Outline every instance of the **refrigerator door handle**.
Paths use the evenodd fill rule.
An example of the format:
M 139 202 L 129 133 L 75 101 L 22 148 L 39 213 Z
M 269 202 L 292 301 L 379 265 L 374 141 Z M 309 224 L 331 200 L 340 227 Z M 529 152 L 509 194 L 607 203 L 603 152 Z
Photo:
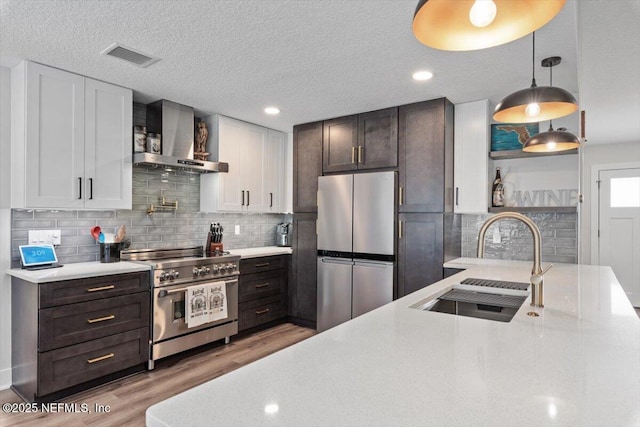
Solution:
M 369 267 L 382 268 L 386 268 L 393 267 L 394 264 L 392 262 L 374 261 L 355 260 L 353 265 L 359 265 Z
M 322 257 L 320 260 L 324 263 L 337 264 L 349 265 L 353 265 L 354 264 L 353 260 L 341 258 L 326 257 Z

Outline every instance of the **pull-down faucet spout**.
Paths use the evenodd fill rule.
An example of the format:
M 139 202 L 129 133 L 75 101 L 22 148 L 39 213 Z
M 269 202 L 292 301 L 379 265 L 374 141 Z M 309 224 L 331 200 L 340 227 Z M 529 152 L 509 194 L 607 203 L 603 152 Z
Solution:
M 508 218 L 518 220 L 524 223 L 529 229 L 533 236 L 533 261 L 532 274 L 530 280 L 532 286 L 531 291 L 531 306 L 544 307 L 543 302 L 543 275 L 551 266 L 548 267 L 543 271 L 541 267 L 541 237 L 539 229 L 531 219 L 519 213 L 513 212 L 503 212 L 495 215 L 486 220 L 479 231 L 477 253 L 477 258 L 483 258 L 485 245 L 485 235 L 488 228 L 494 223 L 502 219 Z

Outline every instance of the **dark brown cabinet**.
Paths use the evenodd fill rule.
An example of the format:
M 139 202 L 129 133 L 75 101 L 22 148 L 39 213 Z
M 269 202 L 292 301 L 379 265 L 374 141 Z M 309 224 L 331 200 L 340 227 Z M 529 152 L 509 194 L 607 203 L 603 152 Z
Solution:
M 323 122 L 317 122 L 294 126 L 293 133 L 293 211 L 297 213 L 300 212 L 317 212 L 317 190 L 318 184 L 317 178 L 322 175 L 322 154 Z
M 453 212 L 453 105 L 446 98 L 399 106 L 398 154 L 399 158 L 399 212 Z
M 380 110 L 328 120 L 324 122 L 323 141 L 323 173 L 338 172 L 344 172 L 367 169 L 397 168 L 397 147 L 398 107 Z
M 286 306 L 286 294 L 288 274 L 288 255 L 272 256 L 242 259 L 240 263 L 240 272 L 238 294 L 239 308 L 238 330 L 242 331 L 286 317 L 287 313 Z
M 301 325 L 315 328 L 316 324 L 317 302 L 317 242 L 316 227 L 317 213 L 312 213 L 293 214 L 293 238 L 292 242 L 293 258 L 291 273 L 291 285 L 289 289 L 289 315 L 292 321 Z
M 36 284 L 17 278 L 12 278 L 12 388 L 22 397 L 28 401 L 55 399 L 105 381 L 143 369 L 149 358 L 150 286 L 148 271 Z

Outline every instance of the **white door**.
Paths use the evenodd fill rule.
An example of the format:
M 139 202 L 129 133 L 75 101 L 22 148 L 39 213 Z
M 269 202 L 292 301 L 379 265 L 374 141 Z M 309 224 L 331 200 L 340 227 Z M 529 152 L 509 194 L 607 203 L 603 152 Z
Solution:
M 617 278 L 623 287 L 633 306 L 640 308 L 640 168 L 631 168 L 627 169 L 603 170 L 599 171 L 599 236 L 598 245 L 599 264 L 611 266 Z
M 268 136 L 268 130 L 262 127 L 245 124 L 245 139 L 241 142 L 242 168 L 242 175 L 241 182 L 242 188 L 246 193 L 246 197 L 245 204 L 248 211 L 257 212 L 262 212 L 269 211 L 268 207 L 269 203 L 265 188 L 265 166 L 266 160 L 265 155 Z
M 241 148 L 241 141 L 245 139 L 245 130 L 242 122 L 224 117 L 219 117 L 218 154 L 218 161 L 229 163 L 229 169 L 228 173 L 215 174 L 219 181 L 217 210 L 222 211 L 240 211 L 245 209 L 246 199 L 245 191 L 241 187 L 241 179 L 243 171 Z

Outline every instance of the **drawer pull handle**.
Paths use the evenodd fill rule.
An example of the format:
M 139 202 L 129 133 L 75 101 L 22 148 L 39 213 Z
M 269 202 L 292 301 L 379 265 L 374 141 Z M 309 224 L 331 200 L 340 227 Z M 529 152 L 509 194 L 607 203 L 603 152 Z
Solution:
M 91 364 L 105 360 L 114 357 L 115 355 L 114 353 L 110 353 L 93 359 L 87 359 L 87 361 L 90 365 Z
M 262 267 L 266 267 L 270 265 L 271 264 L 267 262 L 265 263 L 256 264 L 255 267 L 259 268 Z
M 87 289 L 87 292 L 93 292 L 107 290 L 116 288 L 115 287 L 115 285 L 111 284 L 111 285 Z
M 265 308 L 267 309 L 260 310 L 255 312 L 256 315 L 259 315 L 264 314 L 268 312 L 269 312 L 269 308 Z
M 90 325 L 91 324 L 104 321 L 109 320 L 115 319 L 115 315 L 111 314 L 111 315 L 99 318 L 92 319 L 88 319 L 87 321 Z
M 256 288 L 259 288 L 268 287 L 270 283 L 268 282 L 264 282 L 266 283 L 260 284 L 255 285 Z

